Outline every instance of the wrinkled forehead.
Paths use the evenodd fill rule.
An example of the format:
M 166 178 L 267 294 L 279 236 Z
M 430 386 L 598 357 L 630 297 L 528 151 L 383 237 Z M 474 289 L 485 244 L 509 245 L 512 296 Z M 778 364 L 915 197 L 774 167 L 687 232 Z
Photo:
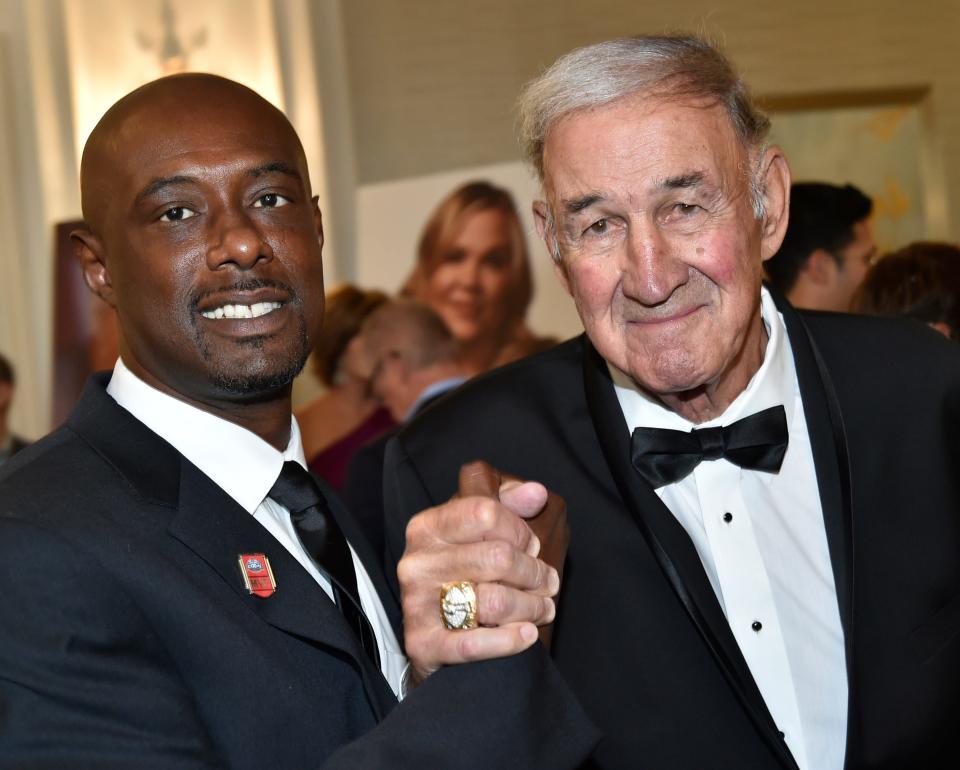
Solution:
M 611 103 L 566 114 L 553 123 L 546 134 L 543 151 L 543 189 L 549 200 L 563 188 L 610 184 L 616 186 L 629 177 L 656 186 L 662 177 L 706 171 L 721 176 L 740 172 L 748 166 L 750 154 L 739 139 L 729 115 L 722 105 L 713 100 L 681 98 L 639 92 Z

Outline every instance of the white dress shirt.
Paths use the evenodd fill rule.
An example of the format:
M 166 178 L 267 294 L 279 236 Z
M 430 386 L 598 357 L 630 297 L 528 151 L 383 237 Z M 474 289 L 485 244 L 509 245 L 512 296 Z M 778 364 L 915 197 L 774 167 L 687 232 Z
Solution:
M 121 406 L 170 444 L 257 520 L 306 569 L 332 600 L 332 585 L 301 545 L 287 509 L 267 497 L 285 461 L 293 461 L 307 468 L 297 421 L 291 416 L 291 432 L 287 447 L 282 453 L 250 431 L 159 391 L 142 381 L 118 360 L 106 392 Z M 396 695 L 400 696 L 407 661 L 400 648 L 382 603 L 361 561 L 351 546 L 361 605 L 377 637 L 382 672 Z
M 744 390 L 719 417 L 696 426 L 640 391 L 626 375 L 610 366 L 616 392 L 630 432 L 639 426 L 687 430 L 725 425 L 775 405 L 785 406 L 790 441 L 779 473 L 744 470 L 724 459 L 702 461 L 688 477 L 655 490 L 690 536 L 740 649 L 772 715 L 801 770 L 841 770 L 844 764 L 847 715 L 847 678 L 843 636 L 816 475 L 791 346 L 782 319 L 766 289 L 762 290 L 761 312 L 769 337 L 762 366 Z

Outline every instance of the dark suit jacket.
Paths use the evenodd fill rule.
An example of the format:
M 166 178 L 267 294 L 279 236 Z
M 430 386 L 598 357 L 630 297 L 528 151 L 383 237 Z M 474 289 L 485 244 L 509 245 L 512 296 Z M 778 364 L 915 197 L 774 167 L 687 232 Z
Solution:
M 707 579 L 694 546 L 679 523 L 629 464 L 629 435 L 604 362 L 583 337 L 475 381 L 403 432 L 387 451 L 388 548 L 395 557 L 402 547 L 404 522 L 415 509 L 450 497 L 462 462 L 479 458 L 518 476 L 541 481 L 566 498 L 572 536 L 553 639 L 553 657 L 604 735 L 595 755 L 596 766 L 606 768 L 780 768 L 795 766 L 764 704 Z M 849 684 L 848 768 L 960 767 L 960 532 L 960 348 L 917 324 L 826 314 L 798 314 L 784 304 L 813 451 L 846 644 Z
M 0 464 L 9 459 L 28 446 L 30 443 L 15 434 L 11 434 L 10 439 L 9 451 L 4 451 L 0 448 Z
M 594 734 L 541 648 L 496 665 L 484 664 L 441 669 L 399 706 L 380 672 L 372 668 L 338 611 L 299 563 L 259 524 L 189 462 L 104 393 L 105 377 L 91 382 L 65 426 L 18 455 L 0 473 L 0 768 L 27 768 L 338 768 L 570 766 L 589 749 Z M 362 559 L 394 619 L 399 615 L 372 552 L 333 493 L 324 488 L 339 523 Z M 249 595 L 242 585 L 238 554 L 263 552 L 271 559 L 277 591 L 267 599 Z
M 348 466 L 342 495 L 351 513 L 382 562 L 385 551 L 384 524 L 384 495 L 383 484 L 385 451 L 388 443 L 398 433 L 402 426 L 395 426 L 385 433 L 368 442 L 354 453 Z M 409 422 L 462 383 L 458 381 L 422 402 L 408 419 Z

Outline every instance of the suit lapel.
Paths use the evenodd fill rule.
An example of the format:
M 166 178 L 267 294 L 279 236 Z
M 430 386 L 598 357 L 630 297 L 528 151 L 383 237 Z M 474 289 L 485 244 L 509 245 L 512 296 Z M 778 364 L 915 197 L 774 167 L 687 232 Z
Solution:
M 686 531 L 652 489 L 630 465 L 630 437 L 605 362 L 584 337 L 584 383 L 589 411 L 608 465 L 626 506 L 633 515 L 647 543 L 665 575 L 741 703 L 763 738 L 785 767 L 796 768 L 795 761 L 778 735 L 777 729 L 737 644 L 704 570 L 698 554 Z
M 358 640 L 333 602 L 304 568 L 264 527 L 189 462 L 183 460 L 179 511 L 169 525 L 169 533 L 199 556 L 267 623 L 287 633 L 312 640 L 349 657 L 361 674 L 378 718 L 382 718 L 392 705 L 393 696 L 380 672 L 374 669 Z M 249 594 L 244 585 L 238 561 L 239 554 L 262 553 L 269 558 L 278 589 L 271 597 L 263 598 Z
M 92 378 L 68 423 L 127 480 L 135 493 L 145 501 L 171 509 L 166 531 L 212 569 L 263 621 L 284 632 L 308 639 L 328 648 L 339 657 L 348 657 L 361 673 L 374 710 L 381 719 L 396 701 L 381 674 L 373 669 L 359 643 L 332 601 L 288 551 L 254 518 L 167 443 L 115 403 L 104 390 L 110 375 Z M 252 595 L 245 588 L 237 557 L 244 553 L 263 553 L 269 558 L 277 585 L 277 591 L 267 599 Z

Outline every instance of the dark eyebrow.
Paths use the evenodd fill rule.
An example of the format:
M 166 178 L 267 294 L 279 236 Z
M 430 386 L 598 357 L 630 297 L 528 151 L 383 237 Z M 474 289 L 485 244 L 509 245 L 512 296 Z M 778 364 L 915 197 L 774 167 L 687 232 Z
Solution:
M 280 161 L 276 161 L 263 164 L 247 171 L 247 176 L 257 177 L 269 173 L 281 173 L 292 177 L 302 182 L 302 177 L 299 171 L 293 166 L 287 163 Z
M 193 184 L 199 181 L 196 177 L 181 175 L 157 178 L 150 181 L 136 197 L 135 206 L 166 187 L 179 184 Z M 268 173 L 282 173 L 302 182 L 302 176 L 297 169 L 289 164 L 281 161 L 276 161 L 263 164 L 248 170 L 247 175 L 255 178 Z
M 590 193 L 580 197 L 572 199 L 565 199 L 561 201 L 564 209 L 567 213 L 574 214 L 578 213 L 604 199 L 599 193 Z
M 199 180 L 193 177 L 183 175 L 152 179 L 142 191 L 136 196 L 135 205 L 139 204 L 146 199 L 168 186 L 179 184 L 188 184 L 195 183 Z
M 662 190 L 685 189 L 695 187 L 703 183 L 706 175 L 702 172 L 691 172 L 659 181 L 656 185 L 657 188 Z

